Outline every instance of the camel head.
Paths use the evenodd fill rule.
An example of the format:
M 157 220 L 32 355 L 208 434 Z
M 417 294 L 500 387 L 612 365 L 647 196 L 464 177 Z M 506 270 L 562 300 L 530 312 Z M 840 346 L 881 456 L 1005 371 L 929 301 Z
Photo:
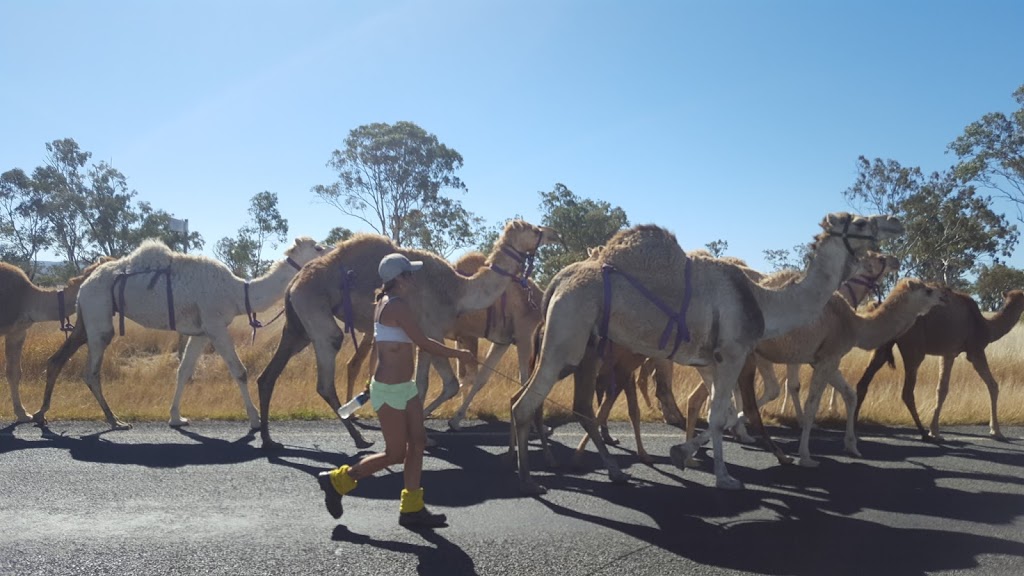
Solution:
M 1020 308 L 1024 308 L 1024 291 L 1017 289 L 1003 292 L 1004 304 L 1004 309 Z
M 897 237 L 903 234 L 905 230 L 903 225 L 897 218 L 885 215 L 862 216 L 841 212 L 828 214 L 821 224 L 824 231 L 822 236 L 834 236 L 842 239 L 850 255 L 858 256 L 870 249 L 877 249 L 879 241 Z
M 908 298 L 916 307 L 920 307 L 919 316 L 925 314 L 935 306 L 948 304 L 951 300 L 951 291 L 947 288 L 928 284 L 915 278 L 905 278 L 898 283 L 890 295 L 890 300 L 901 295 Z
M 86 267 L 80 275 L 69 279 L 65 288 L 66 297 L 70 302 L 74 303 L 77 298 L 77 294 L 83 282 L 101 265 L 107 262 L 117 260 L 117 258 L 110 256 L 101 256 L 93 263 Z
M 528 255 L 534 255 L 540 246 L 563 242 L 561 236 L 553 229 L 543 226 L 536 226 L 519 219 L 507 223 L 497 244 L 511 249 L 521 254 Z
M 298 269 L 307 263 L 319 257 L 325 253 L 324 247 L 320 245 L 313 239 L 307 236 L 300 236 L 295 239 L 294 244 L 285 251 L 285 255 L 288 262 L 294 267 Z

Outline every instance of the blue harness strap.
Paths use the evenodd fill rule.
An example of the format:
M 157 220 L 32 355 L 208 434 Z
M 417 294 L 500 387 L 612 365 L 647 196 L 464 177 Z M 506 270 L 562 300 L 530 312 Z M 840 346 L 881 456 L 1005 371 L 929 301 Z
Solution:
M 690 334 L 686 325 L 686 313 L 692 297 L 692 259 L 687 258 L 684 269 L 684 295 L 682 304 L 679 312 L 675 312 L 657 296 L 632 276 L 608 264 L 602 265 L 602 274 L 604 290 L 603 311 L 599 327 L 599 335 L 598 354 L 603 356 L 608 337 L 612 296 L 611 274 L 619 274 L 624 278 L 668 317 L 668 322 L 659 340 L 659 349 L 665 349 L 673 327 L 677 328 L 675 343 L 669 358 L 675 354 L 683 341 L 690 342 Z

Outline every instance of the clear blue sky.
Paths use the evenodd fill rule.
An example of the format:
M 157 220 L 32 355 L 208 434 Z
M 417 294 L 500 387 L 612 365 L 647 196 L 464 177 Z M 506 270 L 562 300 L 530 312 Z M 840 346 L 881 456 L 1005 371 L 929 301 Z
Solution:
M 365 230 L 361 223 L 316 200 L 309 188 L 336 180 L 326 163 L 353 127 L 374 122 L 413 121 L 463 155 L 464 205 L 491 223 L 518 214 L 539 221 L 538 194 L 562 182 L 579 195 L 624 207 L 632 223 L 654 222 L 674 230 L 684 248 L 697 248 L 717 238 L 729 241 L 729 252 L 763 268 L 762 250 L 809 242 L 823 214 L 848 208 L 840 193 L 854 181 L 857 156 L 890 158 L 928 172 L 945 169 L 955 161 L 944 149 L 972 121 L 989 112 L 1015 110 L 1011 94 L 1024 80 L 1024 3 L 1015 1 L 637 1 L 258 1 L 90 2 L 0 0 L 0 132 L 0 171 L 44 164 L 45 142 L 67 137 L 125 174 L 139 198 L 188 221 L 207 241 L 206 252 L 245 223 L 249 198 L 265 189 L 277 193 L 292 234 L 322 238 L 333 225 Z

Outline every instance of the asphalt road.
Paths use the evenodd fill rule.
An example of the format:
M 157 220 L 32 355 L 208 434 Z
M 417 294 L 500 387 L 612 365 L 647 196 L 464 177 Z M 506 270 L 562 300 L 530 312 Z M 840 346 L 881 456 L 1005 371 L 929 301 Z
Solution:
M 647 450 L 658 460 L 653 467 L 641 464 L 628 448 L 613 451 L 634 480 L 630 486 L 612 486 L 592 451 L 588 471 L 546 470 L 537 446 L 531 451 L 536 475 L 550 493 L 540 498 L 519 497 L 515 475 L 499 458 L 508 439 L 504 423 L 468 422 L 466 432 L 440 434 L 427 459 L 424 480 L 428 505 L 449 515 L 450 526 L 433 532 L 412 532 L 397 525 L 400 470 L 364 481 L 346 502 L 341 524 L 326 514 L 313 474 L 358 457 L 338 422 L 273 422 L 274 435 L 287 448 L 269 457 L 240 422 L 197 422 L 179 432 L 163 424 L 142 424 L 129 431 L 107 431 L 100 422 L 56 422 L 45 430 L 30 424 L 0 428 L 0 574 L 332 574 L 567 574 L 928 574 L 932 573 L 1023 574 L 1024 562 L 1024 428 L 1004 428 L 1012 442 L 988 440 L 984 428 L 945 428 L 946 445 L 924 444 L 907 430 L 868 429 L 860 436 L 864 460 L 841 456 L 841 435 L 835 430 L 816 431 L 812 448 L 823 462 L 818 470 L 778 465 L 769 453 L 731 443 L 725 449 L 732 474 L 748 485 L 742 493 L 715 490 L 708 460 L 695 469 L 677 470 L 667 461 L 668 448 L 679 441 L 679 430 L 663 425 L 645 425 Z M 581 433 L 576 423 L 555 428 L 556 454 L 565 464 Z M 796 452 L 795 431 L 772 429 L 787 453 Z M 621 424 L 612 431 L 632 448 L 631 434 Z M 373 421 L 365 423 L 370 438 L 381 439 Z

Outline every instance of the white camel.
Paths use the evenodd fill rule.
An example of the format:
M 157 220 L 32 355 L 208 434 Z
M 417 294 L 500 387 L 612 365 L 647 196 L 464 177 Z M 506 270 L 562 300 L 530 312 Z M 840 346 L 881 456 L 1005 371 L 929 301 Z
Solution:
M 180 403 L 185 384 L 191 379 L 199 356 L 209 341 L 224 360 L 240 391 L 252 431 L 259 428 L 259 415 L 248 393 L 247 372 L 236 352 L 228 328 L 234 318 L 245 313 L 250 316 L 266 310 L 282 297 L 289 282 L 303 265 L 321 255 L 324 249 L 309 237 L 300 237 L 285 251 L 285 258 L 273 264 L 265 275 L 250 281 L 237 277 L 222 263 L 208 257 L 174 252 L 158 240 L 147 240 L 126 257 L 102 265 L 83 283 L 78 296 L 78 326 L 58 352 L 48 361 L 47 380 L 42 408 L 33 416 L 37 422 L 44 423 L 56 379 L 64 364 L 82 344 L 88 343 L 89 360 L 84 379 L 97 400 L 109 424 L 116 429 L 131 428 L 112 413 L 102 393 L 100 373 L 104 352 L 114 337 L 113 315 L 119 314 L 122 331 L 125 316 L 147 328 L 175 331 L 189 337 L 177 371 L 177 386 L 171 409 L 170 426 L 187 426 L 188 420 L 180 416 Z
M 860 217 L 842 213 L 828 215 L 822 223 L 823 232 L 813 246 L 813 259 L 804 279 L 779 291 L 766 290 L 752 282 L 734 265 L 702 258 L 688 259 L 673 235 L 657 226 L 643 226 L 620 232 L 608 242 L 597 258 L 577 263 L 561 271 L 546 292 L 544 301 L 545 323 L 538 363 L 512 412 L 517 448 L 521 490 L 531 494 L 544 491 L 530 476 L 527 452 L 528 422 L 532 421 L 556 381 L 574 368 L 584 374 L 595 374 L 600 357 L 588 351 L 588 340 L 605 337 L 642 355 L 667 357 L 683 365 L 713 366 L 714 391 L 709 429 L 693 441 L 671 448 L 672 462 L 683 463 L 710 434 L 714 446 L 716 485 L 722 488 L 739 489 L 743 485 L 728 473 L 723 454 L 722 433 L 737 378 L 760 339 L 777 336 L 814 320 L 849 271 L 852 263 L 868 249 L 876 248 L 878 240 L 902 234 L 904 226 L 890 216 Z M 593 378 L 577 378 L 573 406 L 608 468 L 612 481 L 629 479 L 610 456 L 593 419 Z

